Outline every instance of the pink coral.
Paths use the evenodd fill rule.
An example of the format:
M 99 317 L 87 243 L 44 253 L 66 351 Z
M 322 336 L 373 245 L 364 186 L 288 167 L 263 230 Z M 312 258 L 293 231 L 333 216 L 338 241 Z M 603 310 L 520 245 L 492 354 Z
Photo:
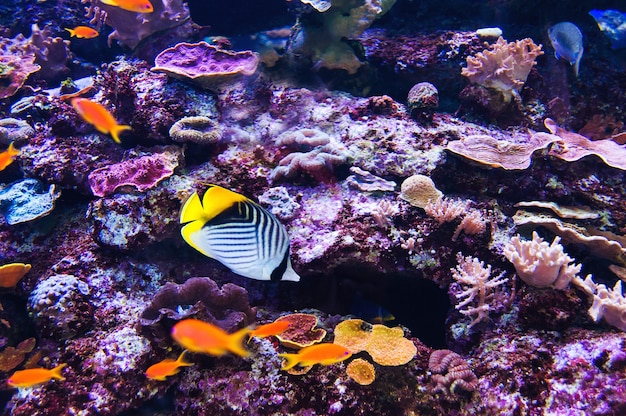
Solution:
M 461 74 L 469 78 L 471 82 L 500 91 L 507 102 L 521 90 L 527 78 L 530 71 L 536 62 L 536 58 L 542 54 L 541 45 L 537 45 L 529 38 L 508 43 L 500 36 L 496 42 L 492 44 L 489 49 L 467 58 L 467 67 L 463 68 Z
M 179 163 L 180 153 L 178 152 L 167 151 L 160 153 L 156 153 L 131 159 L 115 164 L 106 166 L 95 170 L 89 174 L 88 178 L 91 189 L 94 195 L 101 197 L 111 194 L 119 187 L 128 185 L 133 186 L 142 192 L 153 187 L 162 180 L 172 175 Z
M 496 299 L 495 292 L 495 288 L 507 282 L 509 278 L 503 278 L 504 273 L 491 277 L 491 265 L 485 266 L 484 262 L 470 256 L 464 257 L 459 253 L 457 257 L 458 263 L 457 267 L 451 270 L 454 278 L 461 286 L 463 290 L 456 295 L 457 300 L 463 300 L 454 307 L 461 313 L 466 316 L 475 316 L 470 325 L 470 327 L 487 318 L 490 310 L 492 310 Z
M 475 390 L 478 384 L 477 378 L 465 360 L 458 354 L 450 350 L 444 349 L 440 350 L 435 350 L 431 355 L 429 359 L 429 370 L 434 373 L 432 379 L 436 384 L 434 391 L 442 391 L 446 393 L 455 393 L 458 388 L 470 392 Z
M 581 265 L 570 264 L 574 260 L 567 255 L 559 243 L 560 237 L 555 237 L 551 245 L 546 242 L 533 231 L 532 241 L 522 241 L 519 235 L 515 236 L 504 248 L 504 255 L 514 266 L 520 278 L 529 285 L 537 287 L 552 287 L 558 289 L 565 289 L 581 269 Z

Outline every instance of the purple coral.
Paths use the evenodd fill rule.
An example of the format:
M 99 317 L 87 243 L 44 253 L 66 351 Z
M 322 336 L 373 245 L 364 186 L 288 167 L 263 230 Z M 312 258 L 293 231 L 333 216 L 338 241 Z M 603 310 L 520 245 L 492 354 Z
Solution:
M 88 177 L 90 187 L 94 195 L 101 197 L 114 193 L 117 188 L 124 186 L 134 186 L 138 191 L 142 192 L 155 186 L 164 179 L 172 175 L 175 169 L 179 164 L 180 152 L 170 151 L 165 151 L 160 153 L 156 153 L 149 155 L 131 159 L 97 169 L 90 173 Z
M 470 392 L 475 390 L 478 384 L 477 378 L 468 364 L 460 355 L 452 351 L 445 349 L 434 351 L 431 355 L 429 361 L 429 370 L 434 373 L 431 378 L 436 384 L 434 391 L 442 391 L 446 393 L 455 393 L 458 388 Z

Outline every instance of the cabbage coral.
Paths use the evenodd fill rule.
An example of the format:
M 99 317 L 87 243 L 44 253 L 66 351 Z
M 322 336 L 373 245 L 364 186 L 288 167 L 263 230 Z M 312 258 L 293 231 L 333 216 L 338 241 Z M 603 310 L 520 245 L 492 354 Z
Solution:
M 504 98 L 505 102 L 509 102 L 512 97 L 518 95 L 526 80 L 531 69 L 536 63 L 536 58 L 542 54 L 541 45 L 537 45 L 529 38 L 508 43 L 500 36 L 496 42 L 492 44 L 489 49 L 467 58 L 467 67 L 463 68 L 461 74 L 469 78 L 471 82 L 500 91 Z

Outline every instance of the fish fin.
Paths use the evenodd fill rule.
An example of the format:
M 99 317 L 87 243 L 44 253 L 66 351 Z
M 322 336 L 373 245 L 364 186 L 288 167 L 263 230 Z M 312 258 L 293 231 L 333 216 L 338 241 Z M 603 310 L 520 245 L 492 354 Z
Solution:
M 217 185 L 212 185 L 205 193 L 202 200 L 202 204 L 206 217 L 207 221 L 209 221 L 238 202 L 245 202 L 243 201 L 253 202 L 246 197 L 240 194 Z
M 182 224 L 188 223 L 202 219 L 205 219 L 205 216 L 202 204 L 199 195 L 195 191 L 183 204 L 180 214 L 180 218 L 179 222 Z
M 558 51 L 555 50 L 555 58 L 558 60 L 561 58 L 558 52 Z
M 65 380 L 65 378 L 61 373 L 64 367 L 68 366 L 67 365 L 66 362 L 55 367 L 51 370 L 51 376 L 56 379 L 61 380 Z
M 99 0 L 104 4 L 114 6 L 119 6 L 117 2 L 118 1 L 112 0 Z
M 296 273 L 291 264 L 291 262 L 288 258 L 287 266 L 283 275 L 281 279 L 281 280 L 299 282 L 300 280 L 300 276 Z
M 13 157 L 18 155 L 22 152 L 21 151 L 15 148 L 13 142 L 11 142 L 7 150 L 9 156 Z
M 233 353 L 242 357 L 246 357 L 250 355 L 250 352 L 244 348 L 243 343 L 244 338 L 250 333 L 251 329 L 247 327 L 234 333 L 229 336 L 228 350 Z
M 176 363 L 180 366 L 193 366 L 194 364 L 185 360 L 186 352 L 187 354 L 188 350 L 183 350 L 176 361 Z
M 577 58 L 573 65 L 573 68 L 575 76 L 578 78 L 579 74 L 580 62 L 582 58 L 583 51 L 582 48 L 580 54 Z
M 181 229 L 181 234 L 183 238 L 190 246 L 204 255 L 210 258 L 214 258 L 213 254 L 206 248 L 201 246 L 202 240 L 199 245 L 197 239 L 193 236 L 201 230 L 206 222 L 201 219 L 199 219 L 185 225 Z
M 70 36 L 76 36 L 75 30 L 67 28 L 64 29 L 70 33 Z
M 119 133 L 126 130 L 131 130 L 131 127 L 127 125 L 114 125 L 116 126 L 112 127 L 110 133 L 113 139 L 116 143 L 121 144 L 121 141 L 119 137 Z M 102 132 L 105 133 L 107 132 Z
M 299 362 L 299 354 L 295 354 L 286 353 L 282 354 L 277 355 L 284 359 L 285 363 L 282 365 L 281 370 L 288 370 L 294 368 Z

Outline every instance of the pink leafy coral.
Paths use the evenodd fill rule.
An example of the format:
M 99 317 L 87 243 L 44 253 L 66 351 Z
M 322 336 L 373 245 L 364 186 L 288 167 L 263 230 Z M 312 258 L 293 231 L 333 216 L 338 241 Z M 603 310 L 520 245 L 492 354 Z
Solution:
M 542 55 L 541 45 L 537 45 L 529 38 L 512 42 L 507 42 L 500 36 L 496 42 L 492 44 L 489 49 L 467 58 L 467 67 L 463 68 L 461 74 L 469 78 L 471 82 L 500 91 L 507 102 L 521 90 L 538 56 Z

